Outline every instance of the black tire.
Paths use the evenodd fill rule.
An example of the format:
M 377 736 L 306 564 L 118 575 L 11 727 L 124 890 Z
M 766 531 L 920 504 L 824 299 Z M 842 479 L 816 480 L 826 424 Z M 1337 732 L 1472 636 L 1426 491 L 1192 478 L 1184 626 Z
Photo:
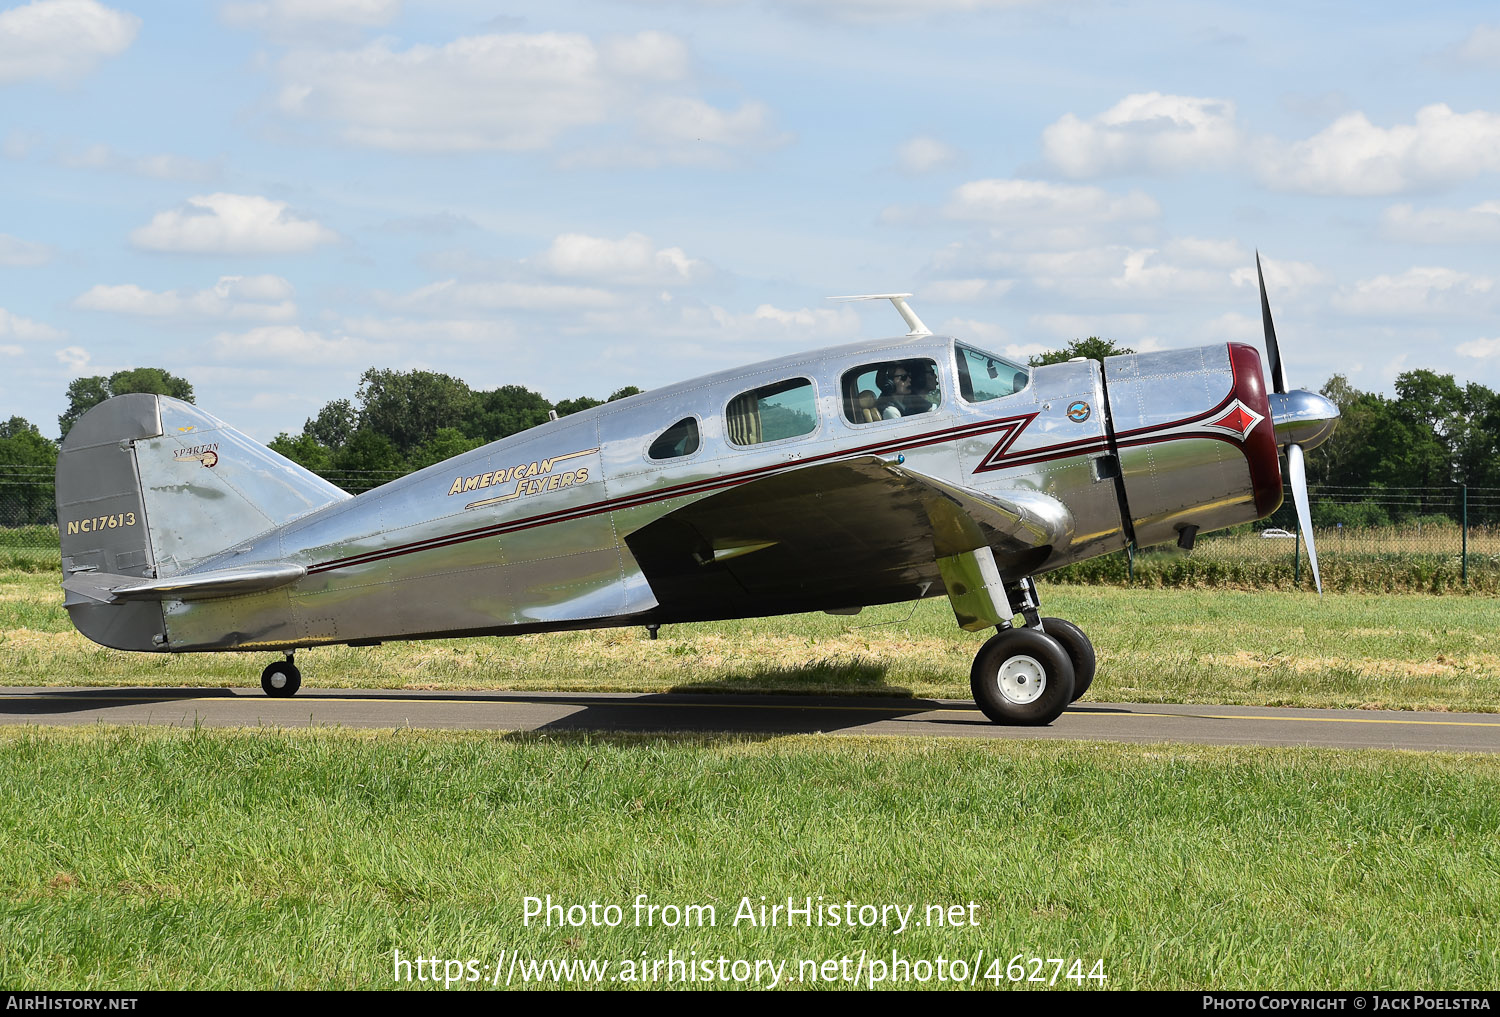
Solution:
M 1066 619 L 1046 617 L 1041 619 L 1043 629 L 1060 643 L 1068 654 L 1074 668 L 1073 702 L 1079 700 L 1090 688 L 1096 672 L 1096 655 L 1091 642 L 1081 628 Z
M 1046 725 L 1056 719 L 1072 701 L 1074 681 L 1073 665 L 1066 650 L 1056 638 L 1034 629 L 1005 629 L 985 643 L 976 656 L 971 672 L 971 688 L 977 705 L 988 718 L 996 723 L 1018 725 Z
M 289 661 L 279 661 L 268 665 L 263 671 L 261 680 L 263 689 L 267 696 L 276 697 L 291 697 L 300 689 L 300 670 Z

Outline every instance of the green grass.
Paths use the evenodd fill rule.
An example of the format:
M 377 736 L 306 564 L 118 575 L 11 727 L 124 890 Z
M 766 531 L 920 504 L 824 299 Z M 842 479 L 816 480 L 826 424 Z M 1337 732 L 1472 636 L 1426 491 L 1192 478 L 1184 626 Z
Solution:
M 1500 758 L 1363 752 L 824 737 L 508 736 L 489 733 L 172 731 L 99 727 L 79 730 L 1 729 L 0 985 L 22 988 L 380 988 L 392 985 L 393 953 L 488 959 L 509 948 L 533 957 L 622 959 L 698 951 L 699 955 L 792 960 L 899 951 L 911 958 L 1032 955 L 1103 960 L 1109 988 L 1494 988 L 1500 973 Z M 979 927 L 882 929 L 730 927 L 736 902 L 763 896 L 920 905 L 978 902 Z M 713 929 L 524 927 L 523 896 L 627 904 L 642 892 L 659 904 L 714 903 L 720 920 Z
M 1044 613 L 1073 619 L 1089 633 L 1099 654 L 1099 674 L 1090 697 L 1097 700 L 1489 711 L 1500 709 L 1500 633 L 1492 598 L 1203 590 L 1094 588 L 1062 584 L 1043 586 Z M 679 690 L 816 692 L 966 698 L 970 663 L 984 636 L 959 631 L 945 599 L 874 609 L 852 618 L 818 614 L 665 627 L 655 642 L 639 629 L 391 644 L 374 648 L 332 647 L 301 651 L 297 657 L 308 687 L 641 691 Z M 56 574 L 0 573 L 0 685 L 253 685 L 272 654 L 132 654 L 103 649 L 76 633 L 62 608 Z

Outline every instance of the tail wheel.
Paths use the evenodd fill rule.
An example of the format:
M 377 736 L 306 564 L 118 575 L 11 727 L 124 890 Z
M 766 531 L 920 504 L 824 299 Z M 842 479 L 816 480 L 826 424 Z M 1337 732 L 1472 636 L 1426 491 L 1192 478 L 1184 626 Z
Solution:
M 1081 628 L 1066 619 L 1047 617 L 1040 619 L 1045 632 L 1057 640 L 1067 653 L 1074 667 L 1074 686 L 1072 700 L 1077 701 L 1088 691 L 1094 679 L 1096 670 L 1096 655 L 1091 642 Z
M 1068 653 L 1057 639 L 1040 631 L 1025 628 L 1004 630 L 985 643 L 976 656 L 971 672 L 971 687 L 977 705 L 988 718 L 997 723 L 1020 725 L 1046 725 L 1056 719 L 1074 698 L 1074 668 Z
M 264 668 L 261 679 L 263 689 L 269 697 L 291 697 L 299 690 L 301 681 L 299 668 L 287 661 L 277 661 Z

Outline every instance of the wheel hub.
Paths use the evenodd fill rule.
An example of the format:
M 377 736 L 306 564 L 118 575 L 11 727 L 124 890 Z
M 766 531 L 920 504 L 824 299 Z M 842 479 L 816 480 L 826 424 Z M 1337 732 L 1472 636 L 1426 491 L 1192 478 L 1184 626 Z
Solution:
M 283 671 L 279 669 L 272 673 L 270 680 L 271 685 L 278 689 L 285 688 L 287 684 L 287 674 Z
M 1000 666 L 997 678 L 999 691 L 1006 700 L 1017 705 L 1026 705 L 1036 700 L 1045 692 L 1047 681 L 1046 670 L 1039 661 L 1028 655 L 1016 655 L 1005 660 Z

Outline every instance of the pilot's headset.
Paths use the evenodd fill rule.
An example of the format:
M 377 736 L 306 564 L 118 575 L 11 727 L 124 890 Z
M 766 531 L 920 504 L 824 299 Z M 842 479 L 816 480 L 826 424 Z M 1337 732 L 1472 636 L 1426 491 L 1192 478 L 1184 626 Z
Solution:
M 894 374 L 896 370 L 900 369 L 909 371 L 904 364 L 891 363 L 878 368 L 875 381 L 882 395 L 889 396 L 895 393 L 896 385 Z

